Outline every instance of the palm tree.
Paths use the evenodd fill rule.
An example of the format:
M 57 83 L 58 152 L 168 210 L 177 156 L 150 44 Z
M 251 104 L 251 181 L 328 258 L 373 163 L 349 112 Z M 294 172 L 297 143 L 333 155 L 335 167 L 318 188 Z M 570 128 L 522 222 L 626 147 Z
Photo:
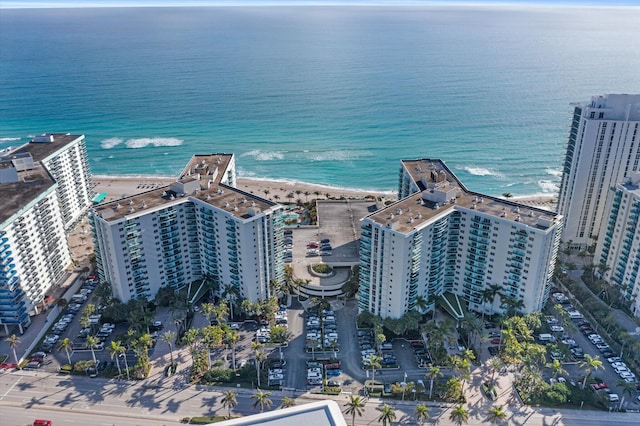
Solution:
M 89 320 L 88 316 L 82 315 L 79 321 L 80 324 L 83 329 L 86 328 L 87 328 L 91 325 L 90 318 Z
M 582 386 L 582 389 L 584 389 L 588 378 L 592 372 L 605 367 L 602 366 L 602 361 L 599 360 L 597 356 L 593 358 L 590 354 L 585 354 L 583 360 L 577 365 L 585 371 L 585 375 Z
M 418 312 L 422 314 L 425 312 L 429 305 L 428 299 L 420 295 L 416 295 L 415 307 Z
M 381 358 L 375 355 L 372 354 L 371 353 L 367 359 L 369 363 L 369 368 L 371 369 L 372 375 L 372 382 L 375 382 L 375 370 L 381 368 Z
M 450 413 L 449 418 L 452 422 L 458 426 L 460 426 L 464 423 L 467 424 L 469 417 L 469 413 L 467 409 L 465 409 L 461 404 L 452 409 Z
M 73 342 L 68 338 L 64 338 L 60 343 L 58 349 L 59 350 L 65 350 L 66 353 L 68 358 L 69 364 L 73 364 L 72 363 L 70 356 L 70 352 L 73 347 Z
M 255 398 L 255 400 L 252 406 L 253 408 L 260 407 L 260 412 L 263 413 L 265 405 L 270 409 L 272 404 L 272 400 L 268 397 L 272 394 L 269 392 L 264 392 L 258 388 L 256 393 L 250 397 Z
M 160 339 L 168 345 L 170 350 L 170 360 L 172 366 L 174 363 L 173 353 L 172 351 L 174 342 L 176 337 L 176 333 L 175 332 L 170 330 L 164 333 L 160 336 Z
M 208 325 L 209 324 L 211 323 L 211 319 L 215 312 L 215 305 L 212 303 L 203 303 L 202 306 L 202 310 L 203 314 L 207 320 Z
M 122 374 L 121 369 L 119 362 L 119 356 L 121 344 L 119 341 L 111 341 L 111 342 L 107 349 L 108 353 L 109 353 L 112 360 L 115 358 L 119 374 L 120 375 Z
M 430 410 L 426 405 L 422 404 L 418 404 L 415 409 L 414 411 L 417 421 L 421 424 L 425 423 L 423 422 L 427 420 L 428 420 L 430 416 Z
M 432 394 L 434 382 L 437 378 L 442 377 L 444 375 L 440 368 L 441 367 L 430 365 L 429 367 L 429 371 L 425 374 L 425 378 L 429 380 L 430 380 L 429 399 L 433 398 L 432 397 Z
M 486 310 L 486 303 L 489 302 L 493 302 L 495 295 L 492 290 L 491 288 L 486 288 L 482 290 L 480 294 L 483 305 L 482 316 L 482 320 L 484 323 L 484 317 Z
M 126 357 L 126 347 L 122 345 L 119 345 L 118 350 L 118 356 L 119 358 L 122 354 L 125 364 L 125 368 L 127 375 L 127 380 L 130 380 L 130 376 L 127 358 Z
M 352 417 L 352 426 L 356 425 L 355 424 L 355 418 L 356 414 L 361 418 L 366 402 L 359 396 L 349 395 L 350 400 L 343 405 L 347 407 L 344 412 L 348 415 L 350 414 Z
M 391 407 L 386 404 L 384 404 L 384 406 L 380 409 L 381 413 L 377 420 L 378 422 L 382 422 L 383 426 L 387 426 L 387 421 L 389 425 L 390 426 L 392 426 L 392 422 L 396 419 L 396 414 L 392 407 Z
M 491 312 L 492 316 L 495 312 L 493 308 L 496 295 L 497 296 L 503 297 L 501 291 L 502 289 L 500 285 L 496 284 L 490 284 L 488 288 L 490 289 L 493 295 L 491 301 L 491 308 L 492 306 Z
M 556 379 L 558 375 L 565 374 L 567 374 L 567 371 L 563 368 L 562 363 L 558 359 L 554 360 L 550 363 L 546 364 L 546 367 L 550 368 L 552 370 L 553 374 L 553 378 Z
M 240 335 L 238 331 L 230 329 L 226 332 L 225 337 L 225 341 L 231 345 L 232 353 L 232 367 L 235 371 L 236 367 L 235 358 L 236 344 L 239 339 L 240 339 Z
M 266 357 L 266 356 L 262 351 L 258 350 L 255 353 L 255 358 L 257 377 L 257 383 L 260 387 L 261 371 L 262 362 Z
M 292 407 L 296 405 L 296 404 L 295 400 L 287 396 L 285 396 L 282 401 L 281 404 L 280 408 L 283 408 L 281 409 Z
M 489 359 L 486 364 L 490 371 L 492 372 L 491 381 L 490 383 L 493 385 L 495 381 L 495 373 L 499 370 L 504 366 L 504 362 L 500 358 L 496 356 Z
M 97 345 L 99 341 L 100 340 L 93 336 L 88 336 L 87 339 L 87 346 L 91 351 L 94 364 L 97 364 L 97 362 L 95 354 L 96 345 Z
M 622 395 L 627 394 L 631 398 L 635 395 L 636 391 L 636 383 L 634 382 L 629 383 L 624 380 L 620 380 L 616 383 L 622 390 Z
M 233 302 L 236 297 L 237 297 L 238 293 L 238 291 L 236 287 L 231 284 L 226 284 L 224 287 L 223 291 L 222 296 L 228 298 L 230 311 L 229 320 L 232 321 L 234 316 L 233 313 Z
M 497 405 L 497 406 L 489 408 L 487 412 L 488 416 L 488 420 L 493 424 L 497 424 L 499 422 L 506 420 L 507 416 L 506 410 L 505 410 L 503 405 Z
M 20 363 L 19 362 L 17 355 L 16 350 L 22 340 L 19 337 L 14 334 L 5 340 L 9 343 L 9 345 L 13 352 L 16 364 Z
M 233 409 L 237 404 L 237 393 L 233 390 L 229 390 L 224 392 L 223 397 L 221 401 L 222 406 L 228 410 L 228 419 L 231 419 L 231 409 Z

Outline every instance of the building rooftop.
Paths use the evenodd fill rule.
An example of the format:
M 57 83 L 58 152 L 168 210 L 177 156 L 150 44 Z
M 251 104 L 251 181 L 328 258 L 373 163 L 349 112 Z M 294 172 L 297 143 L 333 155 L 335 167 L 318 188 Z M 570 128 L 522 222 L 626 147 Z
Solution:
M 624 182 L 620 183 L 620 186 L 625 189 L 629 193 L 634 195 L 640 197 L 640 171 L 635 171 L 637 172 L 632 172 L 631 176 L 627 178 Z
M 7 171 L 13 169 L 17 175 L 17 180 L 12 182 L 0 183 L 0 199 L 3 205 L 0 211 L 0 226 L 4 226 L 5 221 L 15 214 L 21 209 L 36 199 L 43 193 L 56 184 L 51 176 L 40 163 L 33 163 L 31 168 L 19 171 L 13 166 L 12 162 L 4 157 L 0 162 L 0 169 Z
M 226 426 L 248 426 L 252 425 L 271 426 L 347 426 L 339 406 L 334 400 L 324 400 L 283 409 L 279 409 L 271 411 L 215 423 L 215 425 Z
M 13 153 L 20 154 L 18 153 L 29 152 L 35 162 L 41 161 L 65 146 L 66 145 L 82 137 L 82 135 L 72 135 L 68 133 L 48 133 L 34 137 L 32 141 L 16 149 Z
M 101 204 L 93 208 L 95 212 L 107 221 L 114 221 L 129 217 L 133 217 L 151 209 L 156 210 L 178 203 L 185 197 L 198 199 L 218 208 L 226 211 L 240 219 L 246 219 L 259 213 L 270 209 L 278 204 L 238 189 L 226 184 L 226 172 L 233 157 L 233 154 L 211 154 L 207 155 L 194 155 L 175 182 L 169 185 L 131 196 Z
M 402 160 L 403 165 L 421 191 L 410 195 L 383 209 L 371 214 L 367 218 L 383 226 L 389 227 L 399 232 L 407 234 L 424 224 L 457 208 L 463 208 L 475 210 L 481 213 L 520 223 L 534 228 L 546 230 L 554 224 L 558 215 L 550 211 L 524 205 L 517 202 L 481 194 L 467 190 L 449 168 L 439 159 Z

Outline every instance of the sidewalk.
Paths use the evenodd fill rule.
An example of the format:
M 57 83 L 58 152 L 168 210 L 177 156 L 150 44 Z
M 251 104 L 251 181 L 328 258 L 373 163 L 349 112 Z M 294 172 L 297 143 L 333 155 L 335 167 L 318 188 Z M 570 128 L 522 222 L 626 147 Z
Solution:
M 47 328 L 53 325 L 49 322 L 48 317 L 54 307 L 42 311 L 37 315 L 31 317 L 31 323 L 21 336 L 18 326 L 9 327 L 9 335 L 5 334 L 5 328 L 0 326 L 0 354 L 5 354 L 9 356 L 7 362 L 15 362 L 12 349 L 6 340 L 10 336 L 14 334 L 19 337 L 21 341 L 16 349 L 16 352 L 19 359 L 23 357 L 34 348 L 31 347 L 37 343 L 38 335 L 45 327 Z M 63 296 L 82 276 L 82 272 L 71 272 L 68 277 L 61 286 L 55 289 L 52 294 L 53 300 L 57 300 Z

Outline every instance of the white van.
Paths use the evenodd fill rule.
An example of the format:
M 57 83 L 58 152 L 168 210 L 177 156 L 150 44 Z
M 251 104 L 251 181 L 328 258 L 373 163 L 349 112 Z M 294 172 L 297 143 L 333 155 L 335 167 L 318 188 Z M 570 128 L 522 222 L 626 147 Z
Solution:
M 541 333 L 543 334 L 539 334 L 538 339 L 540 342 L 545 343 L 552 343 L 556 341 L 556 339 L 553 335 L 545 333 Z

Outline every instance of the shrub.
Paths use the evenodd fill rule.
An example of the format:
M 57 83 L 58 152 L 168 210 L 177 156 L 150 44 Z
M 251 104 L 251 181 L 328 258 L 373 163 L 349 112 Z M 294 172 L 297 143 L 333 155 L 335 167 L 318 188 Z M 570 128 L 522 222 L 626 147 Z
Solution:
M 333 270 L 329 265 L 322 263 L 318 264 L 316 264 L 312 265 L 312 270 L 317 273 L 322 274 L 328 274 L 332 272 Z
M 233 369 L 213 368 L 205 373 L 203 377 L 203 381 L 210 383 L 215 382 L 219 382 L 228 383 L 232 381 L 235 376 Z

